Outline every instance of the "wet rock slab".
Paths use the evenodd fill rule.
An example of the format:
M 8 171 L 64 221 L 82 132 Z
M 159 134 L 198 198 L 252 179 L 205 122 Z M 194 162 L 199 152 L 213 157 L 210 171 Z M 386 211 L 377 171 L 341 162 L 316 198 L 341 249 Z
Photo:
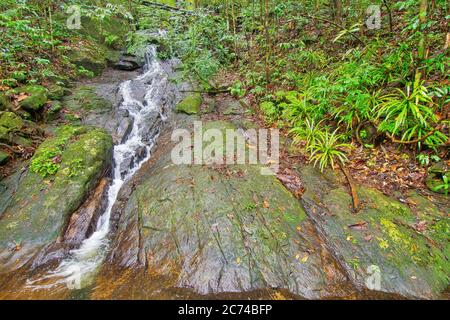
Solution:
M 148 284 L 157 282 L 160 290 L 188 289 L 198 295 L 244 292 L 259 290 L 280 289 L 297 296 L 315 298 L 336 294 L 329 291 L 334 286 L 342 288 L 346 280 L 322 245 L 298 200 L 287 191 L 274 176 L 261 176 L 259 166 L 229 166 L 224 168 L 198 165 L 173 165 L 170 155 L 172 146 L 170 132 L 161 137 L 160 146 L 153 156 L 150 164 L 142 169 L 138 180 L 131 183 L 133 187 L 124 189 L 130 194 L 121 197 L 122 203 L 117 205 L 118 220 L 113 222 L 116 228 L 110 253 L 97 280 L 97 287 L 93 292 L 93 297 L 112 298 L 136 296 L 152 298 L 152 287 L 142 287 L 143 279 L 137 283 L 127 274 L 141 270 Z M 225 122 L 215 122 L 208 125 L 222 130 Z M 122 270 L 111 275 L 110 270 Z
M 439 197 L 425 197 L 413 192 L 401 201 L 387 196 L 375 189 L 359 186 L 358 193 L 363 208 L 356 214 L 351 211 L 351 198 L 347 190 L 333 173 L 322 174 L 311 167 L 306 167 L 301 170 L 301 177 L 306 189 L 302 201 L 309 217 L 313 220 L 327 246 L 346 271 L 348 276 L 358 289 L 366 288 L 398 295 L 409 298 L 438 298 L 449 285 L 450 266 L 449 261 L 449 213 L 450 203 L 449 198 Z

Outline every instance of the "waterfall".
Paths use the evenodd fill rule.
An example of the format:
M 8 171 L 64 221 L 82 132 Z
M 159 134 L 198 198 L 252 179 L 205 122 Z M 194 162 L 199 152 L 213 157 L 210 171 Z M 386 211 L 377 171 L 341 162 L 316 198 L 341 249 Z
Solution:
M 118 108 L 128 114 L 132 128 L 119 144 L 115 145 L 113 153 L 113 178 L 107 193 L 107 204 L 97 223 L 96 230 L 89 238 L 85 239 L 79 248 L 71 250 L 69 256 L 60 263 L 58 267 L 39 279 L 28 281 L 28 286 L 38 289 L 64 283 L 78 283 L 83 287 L 89 285 L 93 277 L 103 261 L 108 251 L 109 245 L 108 233 L 110 229 L 111 212 L 122 186 L 131 178 L 150 157 L 153 148 L 159 135 L 162 125 L 166 118 L 164 105 L 167 101 L 167 90 L 169 86 L 168 74 L 164 70 L 156 55 L 156 46 L 150 46 L 146 55 L 146 64 L 143 69 L 143 73 L 134 79 L 123 82 L 119 88 L 119 93 L 123 99 Z M 38 285 L 40 281 L 54 278 L 50 285 Z

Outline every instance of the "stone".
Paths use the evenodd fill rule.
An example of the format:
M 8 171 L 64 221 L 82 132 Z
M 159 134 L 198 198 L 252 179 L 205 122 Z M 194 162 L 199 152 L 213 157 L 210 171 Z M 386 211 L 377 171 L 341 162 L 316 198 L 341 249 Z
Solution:
M 52 101 L 49 108 L 47 109 L 46 114 L 46 120 L 51 121 L 57 118 L 57 117 L 59 113 L 63 108 L 62 103 L 59 101 Z
M 448 165 L 443 161 L 436 163 L 429 168 L 428 173 L 426 180 L 426 184 L 429 189 L 434 192 L 444 194 L 450 192 L 447 188 L 447 190 L 443 187 L 444 181 L 443 177 L 446 176 L 450 181 L 450 169 Z
M 0 111 L 3 111 L 12 109 L 12 103 L 9 97 L 6 93 L 0 93 Z
M 64 97 L 62 101 L 64 107 L 71 111 L 84 112 L 103 112 L 108 111 L 112 109 L 112 103 L 96 94 L 94 87 L 85 86 L 81 86 L 72 91 L 71 95 Z
M 15 92 L 20 93 L 24 93 L 29 95 L 28 97 L 20 101 L 19 104 L 24 110 L 32 112 L 39 112 L 46 103 L 48 98 L 47 95 L 47 90 L 45 87 L 38 85 L 30 85 L 22 87 L 15 89 Z
M 132 187 L 125 186 L 118 198 L 123 200 L 114 207 L 121 211 L 112 222 L 112 239 L 111 250 L 97 280 L 92 298 L 115 298 L 138 297 L 145 300 L 175 288 L 186 290 L 196 295 L 245 292 L 275 288 L 286 291 L 297 296 L 316 298 L 329 294 L 323 288 L 332 282 L 337 283 L 347 281 L 335 266 L 326 251 L 322 250 L 319 241 L 298 200 L 273 176 L 260 175 L 260 166 L 231 165 L 222 171 L 214 166 L 174 165 L 171 159 L 171 151 L 174 145 L 170 140 L 172 131 L 168 130 L 160 137 L 160 147 L 152 157 L 152 165 L 146 167 Z M 205 128 L 217 128 L 224 134 L 226 129 L 235 128 L 229 121 L 204 122 Z M 122 270 L 117 273 L 109 274 L 113 270 Z M 159 290 L 154 290 L 156 283 Z
M 126 71 L 133 71 L 142 67 L 140 64 L 131 59 L 127 60 L 129 59 L 126 60 L 123 58 L 120 60 L 112 66 L 116 69 Z
M 55 84 L 52 85 L 48 87 L 49 95 L 48 93 L 48 98 L 52 100 L 61 100 L 69 91 L 65 87 Z
M 232 102 L 224 109 L 223 114 L 226 115 L 240 115 L 244 113 L 244 111 L 242 107 L 239 102 L 235 100 Z
M 62 234 L 70 215 L 82 204 L 104 173 L 111 165 L 112 151 L 113 145 L 111 136 L 103 130 L 86 127 L 63 126 L 57 129 L 54 137 L 46 139 L 37 150 L 31 161 L 28 172 L 21 175 L 21 179 L 5 192 L 11 195 L 6 206 L 2 208 L 0 223 L 0 275 L 17 269 L 32 261 L 33 257 L 45 247 L 55 242 Z M 14 252 L 8 248 L 14 243 L 17 248 Z M 55 157 L 60 160 L 55 162 Z
M 183 113 L 191 115 L 194 114 L 198 114 L 200 110 L 200 107 L 202 103 L 202 98 L 200 93 L 193 93 L 189 95 L 176 105 L 175 110 L 178 113 Z

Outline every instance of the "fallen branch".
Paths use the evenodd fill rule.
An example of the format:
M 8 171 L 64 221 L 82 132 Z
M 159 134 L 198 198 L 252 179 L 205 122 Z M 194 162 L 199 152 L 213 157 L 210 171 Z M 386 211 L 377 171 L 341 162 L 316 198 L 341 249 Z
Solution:
M 189 14 L 194 14 L 194 12 L 177 7 L 175 7 L 165 4 L 148 1 L 144 1 L 138 1 L 143 5 L 148 6 L 152 6 L 162 10 L 177 12 L 179 12 Z
M 440 131 L 443 127 L 443 125 L 439 125 L 436 127 L 431 131 L 425 135 L 419 138 L 413 140 L 405 141 L 396 139 L 395 137 L 387 133 L 386 134 L 386 135 L 392 142 L 402 144 L 413 144 L 424 141 L 426 139 L 432 135 L 437 131 Z
M 349 174 L 341 162 L 339 162 L 339 166 L 341 170 L 344 174 L 346 178 L 350 188 L 352 199 L 353 209 L 355 213 L 358 213 L 360 209 L 359 200 L 357 193 L 356 187 L 355 187 L 351 178 Z
M 228 89 L 216 89 L 212 90 L 180 90 L 180 92 L 197 93 L 203 93 L 213 95 L 223 93 L 228 93 L 231 91 Z
M 341 29 L 342 30 L 347 30 L 347 28 L 335 22 L 325 18 L 315 16 L 311 16 L 306 14 L 299 13 L 300 16 L 306 17 L 310 19 L 320 20 L 321 21 L 329 23 Z M 366 43 L 360 38 L 353 33 L 349 32 L 351 33 L 347 33 L 350 35 L 358 41 L 363 45 L 366 45 Z

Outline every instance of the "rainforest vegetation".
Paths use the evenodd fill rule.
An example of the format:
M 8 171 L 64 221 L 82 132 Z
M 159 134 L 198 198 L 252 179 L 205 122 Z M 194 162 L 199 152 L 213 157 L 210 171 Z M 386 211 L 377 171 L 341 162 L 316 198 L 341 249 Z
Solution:
M 449 298 L 450 86 L 450 2 L 439 0 L 0 0 L 0 298 L 115 299 L 284 298 Z M 221 135 L 228 129 L 243 129 L 246 147 L 256 149 L 256 143 L 245 134 L 249 129 L 273 129 L 280 134 L 279 170 L 271 175 L 261 174 L 263 165 L 175 164 L 170 161 L 174 146 L 173 129 L 194 127 L 198 120 Z M 73 270 L 81 270 L 79 288 L 65 286 L 64 280 L 73 280 Z M 379 275 L 376 285 L 367 280 Z M 188 155 L 196 150 L 189 145 Z
M 30 85 L 57 86 L 77 77 L 93 77 L 96 71 L 74 64 L 73 51 L 81 47 L 89 48 L 93 40 L 100 41 L 106 56 L 110 49 L 119 48 L 133 37 L 133 31 L 141 29 L 164 29 L 166 33 L 159 56 L 163 59 L 177 57 L 182 59 L 184 75 L 198 82 L 203 91 L 212 93 L 226 89 L 238 97 L 247 97 L 252 110 L 269 126 L 278 127 L 294 139 L 308 157 L 321 168 L 347 161 L 348 157 L 356 156 L 352 150 L 355 146 L 371 149 L 390 144 L 401 150 L 407 150 L 413 161 L 424 167 L 448 158 L 449 76 L 449 10 L 447 1 L 361 1 L 196 1 L 190 2 L 162 1 L 1 1 L 0 19 L 2 34 L 0 79 L 2 108 L 24 114 L 19 102 L 27 96 L 17 88 Z M 67 28 L 67 9 L 76 4 L 80 5 L 82 17 L 94 20 L 98 29 L 81 32 Z M 226 88 L 218 88 L 213 79 L 225 69 L 235 80 Z M 438 189 L 448 191 L 448 177 L 443 173 Z M 31 115 L 39 120 L 45 118 L 41 112 Z M 7 153 L 14 145 L 2 146 Z M 114 28 L 104 28 L 105 24 Z

